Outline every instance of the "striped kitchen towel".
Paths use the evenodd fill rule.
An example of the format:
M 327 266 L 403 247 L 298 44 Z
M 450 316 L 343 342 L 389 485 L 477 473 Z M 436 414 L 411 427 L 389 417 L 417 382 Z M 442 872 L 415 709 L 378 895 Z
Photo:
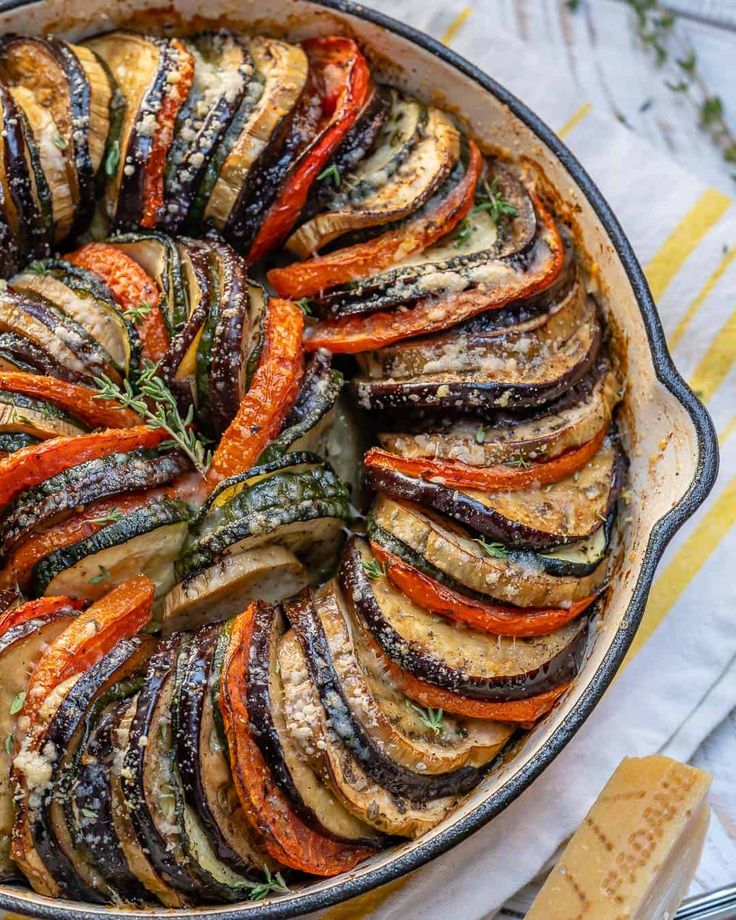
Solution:
M 686 761 L 736 705 L 736 577 L 736 373 L 736 208 L 727 194 L 706 186 L 595 106 L 569 78 L 519 40 L 500 31 L 491 0 L 478 0 L 473 9 L 437 0 L 375 0 L 373 6 L 445 41 L 520 97 L 561 135 L 598 184 L 621 221 L 647 274 L 677 365 L 710 410 L 718 430 L 722 454 L 721 474 L 709 501 L 679 533 L 661 563 L 644 619 L 623 671 L 579 734 L 530 789 L 484 829 L 413 875 L 321 914 L 323 920 L 473 920 L 490 917 L 543 869 L 582 818 L 623 755 L 640 756 L 660 751 Z M 736 878 L 736 848 L 716 813 L 709 842 L 712 858 L 703 871 L 700 884 L 715 887 Z

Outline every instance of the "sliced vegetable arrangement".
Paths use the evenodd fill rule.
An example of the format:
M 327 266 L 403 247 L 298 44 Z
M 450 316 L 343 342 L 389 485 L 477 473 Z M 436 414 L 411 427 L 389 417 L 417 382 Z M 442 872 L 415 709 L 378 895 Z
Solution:
M 606 596 L 626 463 L 614 416 L 623 393 L 601 304 L 554 196 L 530 164 L 487 154 L 447 112 L 380 82 L 354 39 L 331 35 L 296 43 L 222 30 L 178 38 L 118 29 L 76 44 L 52 36 L 0 38 L 0 250 L 0 657 L 6 680 L 0 694 L 0 878 L 24 876 L 39 893 L 101 904 L 188 906 L 279 896 L 309 876 L 345 873 L 402 837 L 418 837 L 438 824 L 485 776 L 507 744 L 547 715 L 575 679 Z

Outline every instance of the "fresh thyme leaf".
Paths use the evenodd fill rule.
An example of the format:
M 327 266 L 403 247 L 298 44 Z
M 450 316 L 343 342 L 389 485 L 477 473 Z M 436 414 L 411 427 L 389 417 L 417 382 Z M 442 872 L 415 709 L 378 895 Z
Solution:
M 528 469 L 532 466 L 531 462 L 524 458 L 518 458 L 514 459 L 505 461 L 505 465 L 518 468 L 524 469 Z
M 55 146 L 59 149 L 63 151 L 67 149 L 68 143 L 66 139 L 57 131 L 53 138 L 53 142 Z
M 123 316 L 132 322 L 136 323 L 148 315 L 152 309 L 152 304 L 143 300 L 138 306 L 131 307 L 124 311 L 123 312 Z
M 57 417 L 53 407 L 47 403 L 43 403 L 40 408 L 40 413 L 44 419 L 49 419 L 55 418 Z
M 442 708 L 434 709 L 427 707 L 426 709 L 414 703 L 408 699 L 405 699 L 405 707 L 411 709 L 417 713 L 420 721 L 424 725 L 436 734 L 440 734 L 444 729 L 443 712 Z
M 723 104 L 720 96 L 713 96 L 705 99 L 701 105 L 700 114 L 700 122 L 702 126 L 706 127 L 710 126 L 723 115 Z
M 676 60 L 677 65 L 684 71 L 689 74 L 693 74 L 696 68 L 697 58 L 695 50 L 691 49 L 685 58 L 679 59 Z
M 481 423 L 476 430 L 474 435 L 476 443 L 480 445 L 484 444 L 486 439 L 486 431 L 485 427 Z
M 98 813 L 92 809 L 82 807 L 80 811 L 83 816 L 91 820 L 98 818 Z
M 120 150 L 119 141 L 116 140 L 109 148 L 106 155 L 104 163 L 104 169 L 105 175 L 109 178 L 113 178 L 115 175 L 119 164 L 120 156 Z
M 303 298 L 294 302 L 301 309 L 305 316 L 314 316 L 313 308 L 308 298 Z
M 33 422 L 26 414 L 16 411 L 12 412 L 13 421 L 19 423 L 24 424 L 29 426 L 33 426 Z
M 468 240 L 472 233 L 472 228 L 467 218 L 463 218 L 458 224 L 452 237 L 456 248 L 459 247 Z
M 362 565 L 365 573 L 372 581 L 386 575 L 386 566 L 379 564 L 377 560 L 373 559 L 369 561 L 363 561 Z
M 204 476 L 210 460 L 210 453 L 192 430 L 193 408 L 182 418 L 174 396 L 163 380 L 157 374 L 158 365 L 146 359 L 138 381 L 139 394 L 135 392 L 129 380 L 124 380 L 122 388 L 104 375 L 94 379 L 99 391 L 95 398 L 114 400 L 126 408 L 130 408 L 144 418 L 149 427 L 166 431 L 170 436 L 169 446 L 174 446 L 185 453 L 199 472 Z
M 10 708 L 10 715 L 15 715 L 20 712 L 23 707 L 26 697 L 26 691 L 19 691 L 14 697 L 11 703 Z
M 342 179 L 340 171 L 336 164 L 332 164 L 324 169 L 318 176 L 318 180 L 325 180 L 331 178 L 335 187 L 339 187 L 341 183 Z
M 476 213 L 486 211 L 494 222 L 498 224 L 509 218 L 517 217 L 518 209 L 510 202 L 504 198 L 500 188 L 500 179 L 497 175 L 490 183 L 484 179 L 482 190 L 476 195 L 476 204 L 472 211 Z
M 111 578 L 111 574 L 107 568 L 103 565 L 99 563 L 98 567 L 100 571 L 98 575 L 92 577 L 88 580 L 90 584 L 96 585 L 110 579 Z
M 496 542 L 489 542 L 482 538 L 478 538 L 474 542 L 478 543 L 489 558 L 506 558 L 509 554 L 509 549 L 504 544 Z
M 252 901 L 259 901 L 265 899 L 269 893 L 288 893 L 290 889 L 279 871 L 272 875 L 268 867 L 264 865 L 264 881 L 256 883 L 247 883 L 250 890 L 249 899 Z
M 654 101 L 652 97 L 648 97 L 647 99 L 643 101 L 639 108 L 639 112 L 643 113 L 649 110 L 653 106 Z
M 6 754 L 10 756 L 12 754 L 14 743 L 14 733 L 9 733 L 6 737 L 4 743 L 4 747 Z
M 25 272 L 31 274 L 41 274 L 46 271 L 46 267 L 42 261 L 38 260 L 34 260 L 26 267 Z
M 688 91 L 690 87 L 689 83 L 685 80 L 673 81 L 666 80 L 665 84 L 667 88 L 676 93 L 683 93 Z

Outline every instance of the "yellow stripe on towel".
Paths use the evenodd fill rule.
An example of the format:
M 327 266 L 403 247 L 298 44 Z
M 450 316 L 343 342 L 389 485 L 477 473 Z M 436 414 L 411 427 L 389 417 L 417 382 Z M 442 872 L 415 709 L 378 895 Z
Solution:
M 711 188 L 705 191 L 691 209 L 672 231 L 646 268 L 645 273 L 655 301 L 661 297 L 673 279 L 710 229 L 716 224 L 732 203 L 732 199 L 718 190 Z
M 734 311 L 724 325 L 716 335 L 697 367 L 689 382 L 691 387 L 703 402 L 708 402 L 729 373 L 736 360 L 736 311 Z
M 680 548 L 656 580 L 648 601 L 644 617 L 627 656 L 626 664 L 633 658 L 662 622 L 677 601 L 700 571 L 722 540 L 730 531 L 736 519 L 736 477 L 734 477 L 711 506 L 692 534 Z
M 563 125 L 557 132 L 559 138 L 563 139 L 567 137 L 573 130 L 592 110 L 592 102 L 584 102 Z
M 465 6 L 455 18 L 443 34 L 440 39 L 442 43 L 449 46 L 454 40 L 460 30 L 465 24 L 472 14 L 474 9 L 470 6 Z
M 669 346 L 672 350 L 679 342 L 686 329 L 698 312 L 702 305 L 707 299 L 730 266 L 736 257 L 736 245 L 728 250 L 721 260 L 718 265 L 696 297 L 689 306 L 685 314 L 676 327 L 669 341 Z

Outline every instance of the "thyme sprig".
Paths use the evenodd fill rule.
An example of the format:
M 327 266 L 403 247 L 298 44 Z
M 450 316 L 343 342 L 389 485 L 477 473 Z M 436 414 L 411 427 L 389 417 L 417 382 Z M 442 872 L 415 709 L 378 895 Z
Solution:
M 444 732 L 445 726 L 443 719 L 443 708 L 434 709 L 427 707 L 426 709 L 407 699 L 405 701 L 405 707 L 412 710 L 418 714 L 419 721 L 429 729 L 436 734 Z
M 150 313 L 152 309 L 152 304 L 146 301 L 142 301 L 136 306 L 132 306 L 122 312 L 124 317 L 134 323 L 138 323 Z
M 479 538 L 474 541 L 479 544 L 486 555 L 491 558 L 506 558 L 509 554 L 509 549 L 504 544 L 497 542 L 493 542 L 487 541 L 483 538 Z
M 262 882 L 248 883 L 250 889 L 249 900 L 254 901 L 259 901 L 264 899 L 271 893 L 283 894 L 289 892 L 289 888 L 280 872 L 272 874 L 268 867 L 264 865 L 263 869 L 264 873 L 264 879 Z
M 339 188 L 342 178 L 339 168 L 336 164 L 332 164 L 321 171 L 317 178 L 319 182 L 327 179 L 331 179 L 335 187 Z
M 376 559 L 372 559 L 369 561 L 363 561 L 362 566 L 365 573 L 369 579 L 374 580 L 386 576 L 386 564 L 380 564 Z
M 131 409 L 140 415 L 149 427 L 166 431 L 171 437 L 159 447 L 176 447 L 184 452 L 198 471 L 204 476 L 210 461 L 210 453 L 192 429 L 194 410 L 191 406 L 186 416 L 182 417 L 173 394 L 166 384 L 157 374 L 158 365 L 148 360 L 143 362 L 143 367 L 138 380 L 138 393 L 134 390 L 129 380 L 124 380 L 121 388 L 104 374 L 95 380 L 99 392 L 94 398 L 116 401 L 125 408 Z
M 473 209 L 473 213 L 486 211 L 494 222 L 498 224 L 510 218 L 518 216 L 518 210 L 513 204 L 504 198 L 500 186 L 500 177 L 495 176 L 489 184 L 487 179 L 483 179 L 483 187 L 476 195 L 476 204 Z

